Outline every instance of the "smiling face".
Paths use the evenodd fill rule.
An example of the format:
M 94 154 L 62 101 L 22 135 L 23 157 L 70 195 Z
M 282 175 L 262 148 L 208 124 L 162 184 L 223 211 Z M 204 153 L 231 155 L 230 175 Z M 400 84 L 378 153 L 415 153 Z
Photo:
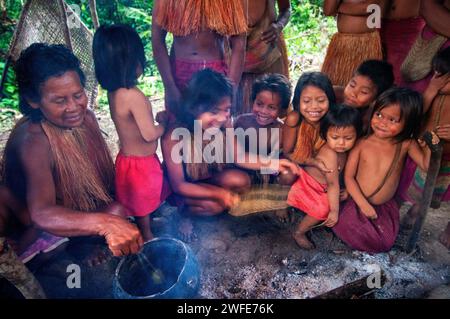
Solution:
M 327 96 L 325 92 L 321 89 L 317 87 L 309 85 L 304 88 L 301 94 L 300 99 L 300 112 L 306 121 L 312 124 L 318 124 L 321 118 L 328 112 L 329 106 L 329 101 Z
M 223 127 L 230 118 L 231 102 L 231 98 L 227 96 L 221 99 L 214 109 L 208 112 L 203 113 L 196 119 L 201 121 L 203 131 L 204 130 L 214 128 L 219 129 Z
M 265 90 L 258 93 L 253 103 L 252 111 L 256 118 L 256 122 L 261 126 L 266 126 L 274 123 L 277 119 L 280 113 L 281 105 L 280 107 L 281 99 L 279 94 L 266 90 Z
M 41 100 L 37 102 L 28 101 L 31 107 L 36 109 L 40 109 L 44 117 L 50 122 L 60 127 L 67 128 L 74 128 L 79 126 L 83 123 L 86 112 L 88 101 L 84 88 L 81 83 L 78 74 L 74 71 L 68 71 L 60 76 L 55 77 L 51 77 L 42 84 L 40 90 Z
M 328 146 L 333 150 L 338 153 L 343 153 L 349 151 L 354 145 L 356 141 L 357 137 L 357 133 L 355 127 L 351 126 L 345 127 L 333 127 L 333 126 L 328 129 L 326 139 Z
M 399 104 L 393 104 L 385 107 L 379 110 L 375 111 L 371 120 L 371 126 L 373 133 L 376 137 L 385 139 L 388 138 L 393 138 L 401 133 L 405 125 L 405 121 L 401 116 L 401 110 Z
M 345 88 L 344 93 L 344 104 L 356 108 L 361 108 L 368 107 L 370 103 L 374 101 L 377 93 L 377 89 L 372 80 L 366 76 L 359 75 L 355 75 L 350 81 Z

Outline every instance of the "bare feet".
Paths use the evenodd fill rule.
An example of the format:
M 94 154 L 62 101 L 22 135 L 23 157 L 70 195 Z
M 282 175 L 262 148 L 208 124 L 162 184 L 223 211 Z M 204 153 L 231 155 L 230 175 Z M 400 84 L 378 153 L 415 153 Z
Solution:
M 192 241 L 196 238 L 196 234 L 194 232 L 194 227 L 192 222 L 189 218 L 183 217 L 179 222 L 178 228 L 179 236 L 182 241 L 187 242 L 187 243 Z
M 112 256 L 110 252 L 105 247 L 99 246 L 95 246 L 91 254 L 87 256 L 86 261 L 89 267 L 94 267 L 102 264 L 108 261 L 111 257 Z
M 439 242 L 444 245 L 447 249 L 450 249 L 450 221 L 447 225 L 446 229 L 440 234 L 439 238 Z
M 293 237 L 300 248 L 307 250 L 311 250 L 315 248 L 313 243 L 312 242 L 308 240 L 305 233 L 298 232 L 294 232 L 293 235 Z
M 274 213 L 279 222 L 285 225 L 288 224 L 292 223 L 292 217 L 290 212 L 286 209 L 282 209 L 280 210 L 276 210 Z

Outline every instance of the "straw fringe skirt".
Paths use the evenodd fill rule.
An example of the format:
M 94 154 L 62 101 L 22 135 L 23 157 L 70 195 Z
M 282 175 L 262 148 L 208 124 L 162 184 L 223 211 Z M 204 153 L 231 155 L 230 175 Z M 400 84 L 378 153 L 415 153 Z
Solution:
M 351 79 L 355 70 L 364 60 L 375 59 L 381 60 L 383 58 L 382 53 L 382 46 L 380 36 L 378 31 L 369 33 L 355 34 L 337 33 L 333 35 L 327 50 L 326 56 L 322 68 L 322 72 L 328 75 L 333 84 L 334 85 L 345 86 Z

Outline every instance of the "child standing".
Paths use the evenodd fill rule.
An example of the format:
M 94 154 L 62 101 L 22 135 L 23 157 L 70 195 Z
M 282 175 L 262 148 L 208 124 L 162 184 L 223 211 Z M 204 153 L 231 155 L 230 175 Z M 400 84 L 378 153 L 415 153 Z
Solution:
M 444 143 L 440 171 L 436 181 L 433 200 L 438 203 L 444 201 L 450 201 L 450 47 L 449 47 L 437 53 L 433 60 L 433 69 L 435 73 L 427 89 L 424 93 L 424 112 L 426 116 L 426 120 L 422 128 L 422 132 L 433 131 Z M 421 197 L 427 174 L 413 165 L 412 170 L 415 170 L 412 180 L 412 187 L 409 187 L 408 198 L 414 202 Z M 418 204 L 414 204 L 409 213 L 409 223 L 412 223 L 418 213 Z
M 368 136 L 361 140 L 350 153 L 345 170 L 345 182 L 350 198 L 340 212 L 339 221 L 333 229 L 336 235 L 352 248 L 371 253 L 376 253 L 390 250 L 394 243 L 399 230 L 399 207 L 393 198 L 399 182 L 406 155 L 410 156 L 423 170 L 427 171 L 431 153 L 428 148 L 419 146 L 416 140 L 422 112 L 422 99 L 419 93 L 406 88 L 392 88 L 383 93 L 376 101 L 371 119 Z
M 322 68 L 322 72 L 326 73 L 330 78 L 333 84 L 342 86 L 346 85 L 351 78 L 354 71 L 361 62 L 370 59 L 382 59 L 382 48 L 380 36 L 377 29 L 370 27 L 368 23 L 370 12 L 367 11 L 369 6 L 374 4 L 379 6 L 381 12 L 384 12 L 385 0 L 374 0 L 370 1 L 356 0 L 324 0 L 323 9 L 326 16 L 337 16 L 337 24 L 338 32 L 334 34 L 328 47 L 327 52 Z
M 330 108 L 334 107 L 336 99 L 331 82 L 325 74 L 318 72 L 309 72 L 303 74 L 298 81 L 294 92 L 293 105 L 294 110 L 289 113 L 282 128 L 283 132 L 282 142 L 283 148 L 283 153 L 286 158 L 301 165 L 314 166 L 325 172 L 329 171 L 322 161 L 314 157 L 325 142 L 320 136 L 320 121 L 326 114 Z M 291 174 L 284 174 L 280 176 L 280 184 L 291 185 L 297 178 Z
M 157 209 L 170 193 L 169 187 L 165 180 L 162 167 L 157 155 L 155 154 L 160 136 L 164 133 L 164 121 L 159 125 L 155 125 L 150 102 L 146 97 L 136 86 L 137 79 L 143 73 L 145 66 L 144 48 L 141 40 L 134 29 L 125 25 L 114 25 L 110 26 L 101 26 L 96 32 L 94 37 L 93 48 L 96 76 L 102 87 L 108 90 L 108 97 L 111 115 L 118 133 L 121 148 L 116 159 L 116 196 L 118 201 L 128 209 L 128 214 L 135 217 L 138 226 L 145 241 L 151 240 L 153 236 L 150 229 L 150 214 Z
M 362 129 L 362 124 L 359 112 L 355 109 L 341 105 L 336 108 L 329 111 L 325 117 L 321 120 L 320 135 L 327 143 L 320 149 L 315 158 L 321 160 L 333 172 L 325 174 L 315 167 L 306 167 L 300 170 L 300 175 L 296 182 L 291 187 L 287 200 L 288 204 L 303 211 L 306 215 L 297 226 L 294 234 L 294 238 L 300 247 L 306 249 L 312 249 L 313 245 L 306 236 L 306 233 L 321 221 L 325 221 L 324 225 L 328 227 L 333 227 L 338 220 L 339 206 L 340 199 L 346 199 L 347 195 L 345 189 L 341 189 L 339 181 L 344 169 L 348 152 L 354 145 L 357 138 L 361 135 Z

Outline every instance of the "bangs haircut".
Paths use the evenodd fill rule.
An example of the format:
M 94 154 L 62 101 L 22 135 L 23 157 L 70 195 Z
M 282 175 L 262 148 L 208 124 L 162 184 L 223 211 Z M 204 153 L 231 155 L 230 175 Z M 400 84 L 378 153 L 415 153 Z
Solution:
M 363 128 L 363 124 L 360 112 L 356 109 L 343 104 L 340 104 L 335 107 L 330 109 L 327 113 L 322 119 L 320 123 L 320 135 L 322 139 L 327 140 L 327 133 L 330 127 L 344 128 L 349 127 L 354 127 L 358 138 L 362 135 Z

